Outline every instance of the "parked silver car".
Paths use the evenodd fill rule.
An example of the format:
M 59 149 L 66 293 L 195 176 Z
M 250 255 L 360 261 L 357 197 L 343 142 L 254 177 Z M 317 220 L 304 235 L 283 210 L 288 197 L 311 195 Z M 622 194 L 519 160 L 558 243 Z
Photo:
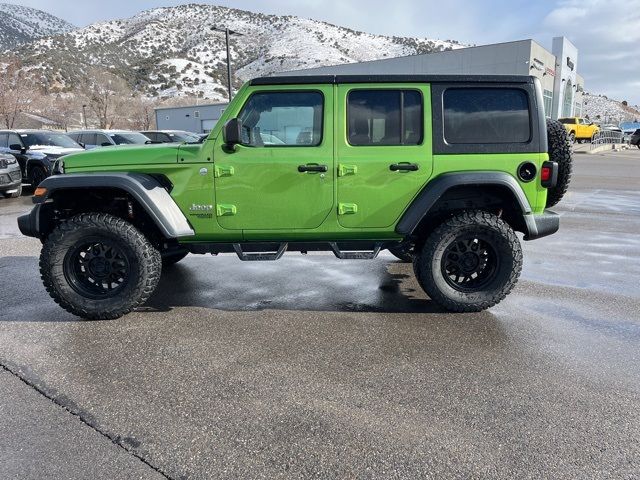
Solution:
M 15 198 L 20 197 L 22 190 L 22 175 L 20 166 L 17 160 L 13 155 L 0 153 L 0 193 L 7 198 Z
M 79 130 L 70 132 L 69 131 L 68 136 L 85 147 L 87 150 L 95 148 L 119 145 L 143 145 L 153 143 L 150 139 L 144 135 L 138 132 L 123 130 Z

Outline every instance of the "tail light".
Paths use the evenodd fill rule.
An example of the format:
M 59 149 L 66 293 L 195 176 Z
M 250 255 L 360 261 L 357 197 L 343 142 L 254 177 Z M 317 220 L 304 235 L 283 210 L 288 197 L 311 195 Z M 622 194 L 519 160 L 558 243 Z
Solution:
M 557 162 L 547 161 L 542 164 L 540 172 L 541 185 L 546 188 L 552 188 L 556 186 L 558 177 L 558 166 Z

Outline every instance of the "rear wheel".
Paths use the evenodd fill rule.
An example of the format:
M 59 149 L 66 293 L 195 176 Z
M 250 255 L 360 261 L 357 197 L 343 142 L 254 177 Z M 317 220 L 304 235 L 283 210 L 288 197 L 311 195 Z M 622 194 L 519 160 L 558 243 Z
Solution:
M 414 256 L 411 247 L 390 247 L 388 249 L 390 253 L 403 262 L 408 263 L 412 263 Z
M 447 220 L 429 235 L 421 251 L 414 259 L 414 269 L 418 282 L 430 298 L 448 310 L 460 312 L 471 312 L 484 310 L 503 300 L 516 283 L 522 269 L 522 253 L 520 244 L 513 230 L 503 221 L 494 215 L 483 211 L 469 211 L 457 215 Z
M 569 140 L 571 144 L 574 144 L 576 141 L 576 136 L 575 132 L 570 132 L 569 136 Z
M 99 213 L 90 213 L 76 216 L 61 223 L 46 239 L 40 257 L 40 272 L 47 291 L 60 306 L 72 314 L 88 319 L 114 319 L 128 313 L 146 301 L 156 288 L 161 274 L 161 255 L 133 225 L 117 217 Z

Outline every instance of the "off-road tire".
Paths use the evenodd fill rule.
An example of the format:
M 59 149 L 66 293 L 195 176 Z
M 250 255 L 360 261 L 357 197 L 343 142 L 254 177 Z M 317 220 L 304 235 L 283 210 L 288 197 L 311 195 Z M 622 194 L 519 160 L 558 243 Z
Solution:
M 61 222 L 46 239 L 40 257 L 40 272 L 46 290 L 56 303 L 69 312 L 80 317 L 93 320 L 118 318 L 130 312 L 148 299 L 156 288 L 161 275 L 162 263 L 159 251 L 151 245 L 144 235 L 128 222 L 120 218 L 102 213 L 84 213 Z M 103 239 L 117 246 L 123 253 L 128 263 L 129 271 L 126 281 L 116 295 L 103 298 L 89 298 L 78 291 L 72 284 L 70 270 L 67 264 L 68 256 L 83 242 L 93 242 L 95 238 Z
M 547 190 L 547 196 L 546 207 L 552 207 L 561 201 L 568 189 L 572 173 L 572 161 L 573 153 L 570 140 L 564 125 L 557 121 L 547 119 L 547 131 L 549 159 L 558 164 L 558 177 L 556 186 Z
M 414 255 L 410 249 L 401 247 L 391 247 L 387 250 L 398 259 L 405 263 L 409 263 L 413 262 Z
M 22 194 L 22 185 L 20 184 L 17 188 L 15 192 L 11 193 L 3 192 L 4 197 L 7 198 L 19 198 Z
M 506 297 L 515 285 L 522 269 L 522 250 L 518 239 L 511 227 L 498 217 L 485 211 L 473 210 L 455 215 L 442 223 L 429 235 L 422 249 L 414 258 L 414 271 L 419 284 L 429 297 L 447 310 L 458 312 L 478 312 L 494 306 Z M 465 236 L 472 237 L 477 236 L 491 246 L 497 259 L 485 284 L 475 291 L 462 291 L 453 287 L 445 277 L 443 257 L 451 246 L 456 244 L 457 239 Z
M 182 260 L 188 255 L 189 251 L 178 251 L 176 252 L 161 252 L 162 264 L 163 268 L 171 266 L 176 264 Z
M 39 166 L 33 166 L 29 171 L 28 179 L 29 177 L 29 182 L 34 189 L 38 187 L 41 182 L 47 177 L 45 170 Z

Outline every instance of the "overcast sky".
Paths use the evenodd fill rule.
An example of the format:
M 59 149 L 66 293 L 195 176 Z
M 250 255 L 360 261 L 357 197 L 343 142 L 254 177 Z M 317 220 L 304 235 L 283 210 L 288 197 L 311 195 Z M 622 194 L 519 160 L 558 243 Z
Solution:
M 640 105 L 640 0 L 367 0 L 241 0 L 212 2 L 157 0 L 111 0 L 107 2 L 96 0 L 0 0 L 41 9 L 60 17 L 78 26 L 83 26 L 97 21 L 129 17 L 144 9 L 190 3 L 208 3 L 266 13 L 296 15 L 324 21 L 372 33 L 457 40 L 469 44 L 483 44 L 532 38 L 551 50 L 551 37 L 561 35 L 568 37 L 579 49 L 578 72 L 585 77 L 585 89 Z

